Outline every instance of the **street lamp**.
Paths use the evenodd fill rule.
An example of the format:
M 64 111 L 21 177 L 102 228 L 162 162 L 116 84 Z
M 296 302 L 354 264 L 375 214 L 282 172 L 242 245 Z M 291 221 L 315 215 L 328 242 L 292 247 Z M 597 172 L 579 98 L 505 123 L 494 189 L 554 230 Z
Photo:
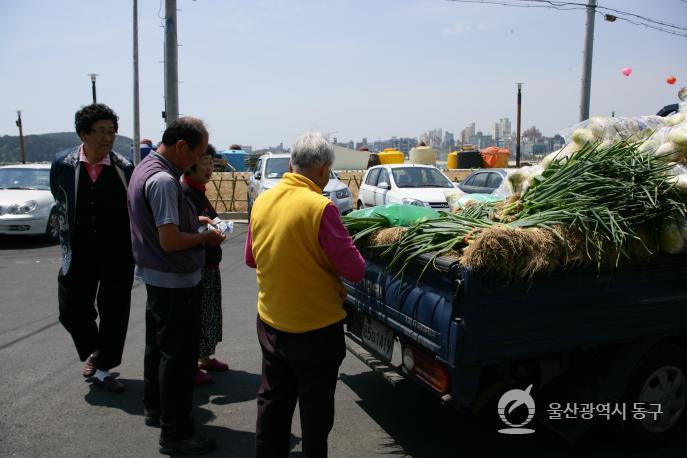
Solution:
M 521 89 L 524 82 L 517 82 L 517 108 L 516 131 L 516 167 L 520 168 L 520 161 L 521 153 L 520 155 L 521 147 L 521 104 L 522 98 Z
M 20 160 L 22 164 L 26 163 L 25 149 L 23 133 L 23 125 L 21 115 L 21 110 L 17 110 L 17 119 L 16 124 L 19 129 L 20 151 Z
M 92 94 L 93 104 L 97 104 L 96 91 L 96 78 L 98 74 L 91 73 L 89 74 L 92 84 Z

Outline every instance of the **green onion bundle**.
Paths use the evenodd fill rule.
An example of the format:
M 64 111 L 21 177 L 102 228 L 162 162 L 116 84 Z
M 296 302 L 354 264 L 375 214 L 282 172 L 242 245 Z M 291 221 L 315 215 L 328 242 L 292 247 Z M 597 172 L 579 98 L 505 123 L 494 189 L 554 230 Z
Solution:
M 343 216 L 342 219 L 343 223 L 351 235 L 354 242 L 357 242 L 375 232 L 389 225 L 388 220 L 382 216 L 373 215 L 366 217 L 355 217 Z
M 446 213 L 443 217 L 437 219 L 425 221 L 410 228 L 398 241 L 387 246 L 382 253 L 383 256 L 393 255 L 392 259 L 388 266 L 389 269 L 397 269 L 401 274 L 411 262 L 423 254 L 432 253 L 431 264 L 439 257 L 456 248 L 467 244 L 472 237 L 483 229 L 490 227 L 494 224 L 493 219 L 495 212 L 495 204 L 491 202 L 485 202 L 468 206 L 459 214 Z
M 475 249 L 481 246 L 527 246 L 523 238 L 530 236 L 532 241 L 543 240 L 541 230 L 548 231 L 556 237 L 563 249 L 564 257 L 569 257 L 568 247 L 573 244 L 577 252 L 571 254 L 575 260 L 595 261 L 598 265 L 612 257 L 616 265 L 622 257 L 633 257 L 628 248 L 631 244 L 640 245 L 645 254 L 655 254 L 645 242 L 646 236 L 656 238 L 660 227 L 668 223 L 685 224 L 685 199 L 667 176 L 673 165 L 654 155 L 640 152 L 638 145 L 620 142 L 608 147 L 586 145 L 569 157 L 554 160 L 542 174 L 534 180 L 519 200 L 506 203 L 481 203 L 465 207 L 459 214 L 444 214 L 441 218 L 422 222 L 411 227 L 397 241 L 381 247 L 383 256 L 392 257 L 388 267 L 402 273 L 411 262 L 424 254 L 432 255 L 425 269 L 439 257 L 453 250 L 463 249 L 487 236 L 493 236 L 491 244 L 485 239 L 483 244 L 477 243 L 469 249 L 475 255 Z M 388 225 L 382 218 L 352 218 L 343 220 L 356 241 Z M 494 264 L 490 270 L 502 270 L 511 275 L 516 267 L 497 263 L 498 256 L 483 256 L 485 261 Z M 521 271 L 529 275 L 546 267 L 540 257 Z M 565 260 L 552 260 L 548 267 L 565 265 Z M 574 233 L 576 243 L 569 244 L 566 237 Z M 508 244 L 509 234 L 520 243 Z M 530 252 L 535 252 L 539 247 L 531 245 Z
M 638 145 L 621 142 L 604 149 L 587 144 L 571 157 L 563 160 L 555 160 L 543 174 L 543 179 L 535 182 L 519 200 L 520 208 L 511 225 L 515 227 L 537 227 L 550 229 L 555 225 L 576 228 L 583 236 L 588 256 L 600 263 L 609 247 L 617 253 L 616 265 L 621 256 L 629 257 L 625 250 L 631 240 L 643 243 L 638 233 L 639 228 L 648 226 L 657 230 L 659 225 L 668 220 L 684 221 L 684 201 L 680 193 L 667 178 L 667 173 L 674 166 L 651 154 L 643 154 L 638 151 Z

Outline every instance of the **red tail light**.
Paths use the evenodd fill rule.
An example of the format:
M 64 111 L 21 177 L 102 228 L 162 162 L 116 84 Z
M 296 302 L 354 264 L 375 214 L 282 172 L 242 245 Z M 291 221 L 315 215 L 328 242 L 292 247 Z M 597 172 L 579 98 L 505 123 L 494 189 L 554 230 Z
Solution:
M 438 393 L 442 395 L 449 393 L 451 388 L 451 377 L 444 365 L 437 361 L 428 353 L 410 344 L 405 344 L 403 348 L 403 364 L 409 373 L 423 382 Z

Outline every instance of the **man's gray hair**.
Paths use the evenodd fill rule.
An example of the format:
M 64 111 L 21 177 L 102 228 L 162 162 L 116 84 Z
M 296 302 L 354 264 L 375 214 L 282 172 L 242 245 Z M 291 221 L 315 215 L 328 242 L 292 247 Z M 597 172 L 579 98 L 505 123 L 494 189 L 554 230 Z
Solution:
M 314 166 L 318 166 L 334 162 L 334 146 L 319 132 L 309 132 L 300 136 L 295 142 L 292 148 L 291 161 L 293 167 L 302 170 L 306 170 Z

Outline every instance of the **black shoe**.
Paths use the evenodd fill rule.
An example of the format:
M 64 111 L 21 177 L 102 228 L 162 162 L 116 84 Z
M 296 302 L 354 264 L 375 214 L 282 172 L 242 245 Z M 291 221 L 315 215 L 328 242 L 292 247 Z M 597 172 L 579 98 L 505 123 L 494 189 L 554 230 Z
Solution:
M 144 421 L 146 426 L 155 427 L 160 427 L 160 415 L 161 415 L 160 411 L 151 409 L 144 408 Z
M 216 443 L 214 439 L 204 437 L 198 434 L 196 434 L 189 438 L 177 441 L 166 440 L 161 438 L 159 442 L 160 446 L 159 451 L 160 453 L 169 455 L 173 454 L 192 455 L 197 455 L 209 453 L 216 448 Z

